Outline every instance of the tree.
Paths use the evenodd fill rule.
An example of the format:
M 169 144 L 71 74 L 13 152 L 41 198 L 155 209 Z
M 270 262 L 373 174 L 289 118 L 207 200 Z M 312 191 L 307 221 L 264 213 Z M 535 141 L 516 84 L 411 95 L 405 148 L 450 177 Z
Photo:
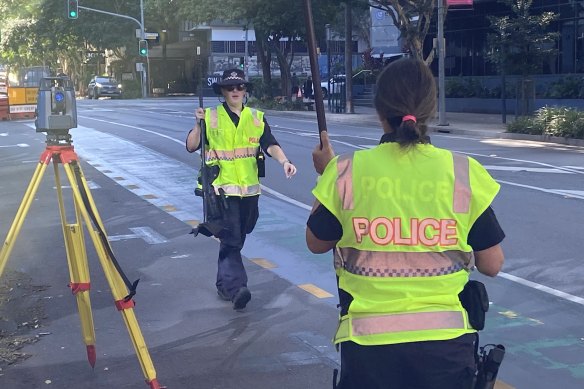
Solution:
M 271 84 L 271 66 L 272 58 L 275 57 L 280 67 L 282 86 L 282 95 L 289 95 L 291 84 L 290 64 L 293 57 L 292 44 L 282 44 L 284 39 L 288 42 L 306 41 L 306 33 L 302 1 L 276 0 L 224 0 L 221 7 L 217 7 L 216 0 L 184 0 L 180 6 L 181 13 L 185 19 L 197 23 L 208 23 L 217 20 L 239 24 L 254 29 L 256 37 L 256 49 L 258 60 L 261 65 L 263 74 L 263 82 L 267 87 L 265 94 L 272 97 Z M 324 26 L 339 9 L 338 0 L 320 0 L 313 3 L 313 15 L 316 35 L 324 37 Z
M 511 8 L 512 14 L 500 17 L 490 16 L 489 20 L 492 32 L 487 35 L 487 44 L 489 48 L 487 59 L 497 67 L 502 76 L 502 97 L 504 98 L 505 85 L 504 78 L 506 74 L 520 74 L 521 78 L 518 90 L 520 101 L 518 112 L 521 115 L 530 114 L 532 110 L 532 101 L 534 97 L 534 85 L 528 78 L 541 70 L 543 62 L 556 54 L 555 44 L 559 36 L 557 32 L 549 31 L 550 24 L 557 19 L 557 15 L 552 12 L 544 12 L 539 15 L 531 15 L 530 10 L 533 0 L 500 0 Z
M 0 59 L 14 68 L 44 64 L 54 69 L 61 68 L 69 75 L 83 84 L 82 73 L 86 50 L 103 51 L 107 49 L 113 50 L 119 58 L 125 58 L 128 64 L 133 58 L 123 51 L 123 47 L 132 47 L 136 45 L 135 30 L 137 25 L 131 21 L 111 16 L 106 16 L 82 10 L 79 19 L 71 20 L 67 19 L 65 1 L 40 0 L 20 0 L 17 7 L 14 0 L 0 0 L 0 24 L 2 28 L 2 38 L 0 42 Z M 101 0 L 86 0 L 83 5 L 90 8 L 102 9 L 111 12 L 135 16 L 139 19 L 139 5 L 128 5 L 122 0 L 107 1 L 107 10 Z
M 426 56 L 423 51 L 423 44 L 430 27 L 432 18 L 435 12 L 436 6 L 436 0 L 421 0 L 417 1 L 407 0 L 367 0 L 370 6 L 387 12 L 400 32 L 400 37 L 405 41 L 405 49 L 411 53 L 412 57 L 423 60 L 428 64 L 432 63 L 434 56 L 434 52 L 432 49 Z
M 500 17 L 488 16 L 492 32 L 487 37 L 489 51 L 486 57 L 500 69 L 504 67 L 507 74 L 518 74 L 525 78 L 540 71 L 544 60 L 548 59 L 558 53 L 555 44 L 559 36 L 557 32 L 549 32 L 550 24 L 557 19 L 557 15 L 552 12 L 544 12 L 539 15 L 531 15 L 530 10 L 533 0 L 500 0 L 500 2 L 507 5 L 511 8 L 512 14 Z

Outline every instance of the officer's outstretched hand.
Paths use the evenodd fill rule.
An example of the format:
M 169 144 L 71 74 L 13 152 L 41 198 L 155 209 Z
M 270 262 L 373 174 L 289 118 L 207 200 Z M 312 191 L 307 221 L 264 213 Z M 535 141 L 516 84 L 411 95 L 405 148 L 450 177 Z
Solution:
M 320 134 L 320 138 L 322 143 L 322 149 L 319 144 L 316 146 L 312 153 L 314 167 L 316 172 L 321 175 L 330 161 L 334 158 L 335 154 L 329 139 L 328 132 L 323 130 Z
M 297 168 L 289 161 L 285 161 L 283 165 L 284 171 L 285 174 L 287 178 L 290 178 L 297 173 Z

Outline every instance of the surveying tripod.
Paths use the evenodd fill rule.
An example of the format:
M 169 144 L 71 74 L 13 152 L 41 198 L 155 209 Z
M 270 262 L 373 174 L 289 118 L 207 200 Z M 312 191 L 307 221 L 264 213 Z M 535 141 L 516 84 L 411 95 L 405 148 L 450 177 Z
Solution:
M 23 223 L 37 192 L 39 185 L 49 163 L 53 162 L 61 222 L 65 245 L 70 277 L 70 287 L 76 298 L 80 319 L 82 336 L 87 349 L 87 358 L 93 368 L 96 360 L 95 343 L 95 334 L 89 294 L 90 286 L 90 278 L 82 225 L 83 221 L 94 245 L 106 278 L 113 295 L 116 308 L 121 312 L 147 383 L 151 389 L 163 389 L 158 382 L 153 364 L 133 310 L 134 304 L 132 298 L 135 293 L 137 281 L 132 284 L 128 281 L 116 260 L 105 234 L 103 225 L 83 174 L 69 134 L 63 131 L 58 132 L 48 132 L 46 148 L 41 157 L 0 252 L 0 277 L 1 277 Z M 73 193 L 75 222 L 67 223 L 58 163 L 62 164 Z

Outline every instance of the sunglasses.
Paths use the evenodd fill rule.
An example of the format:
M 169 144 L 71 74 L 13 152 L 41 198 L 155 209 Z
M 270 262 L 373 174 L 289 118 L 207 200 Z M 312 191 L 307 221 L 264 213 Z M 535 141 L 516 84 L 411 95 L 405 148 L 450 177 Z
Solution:
M 241 84 L 237 85 L 233 85 L 221 87 L 227 91 L 231 92 L 235 90 L 236 88 L 238 91 L 242 91 L 246 90 L 246 85 L 245 84 Z

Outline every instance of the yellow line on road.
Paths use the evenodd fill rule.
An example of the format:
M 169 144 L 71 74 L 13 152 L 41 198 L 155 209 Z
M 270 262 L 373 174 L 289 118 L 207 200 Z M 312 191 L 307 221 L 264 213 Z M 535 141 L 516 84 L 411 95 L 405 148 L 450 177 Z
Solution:
M 494 386 L 494 389 L 515 389 L 514 387 L 507 384 L 499 380 L 497 380 Z
M 189 226 L 195 227 L 199 225 L 200 223 L 200 221 L 195 219 L 191 220 L 186 220 L 184 221 L 185 223 L 191 225 Z
M 159 198 L 155 195 L 151 194 L 148 194 L 141 196 L 145 199 L 155 199 Z
M 278 267 L 273 263 L 265 259 L 261 258 L 253 258 L 249 260 L 265 269 L 270 269 Z
M 138 185 L 130 184 L 132 185 L 127 185 L 125 186 L 126 188 L 131 190 L 138 189 L 139 187 Z
M 328 298 L 333 297 L 333 295 L 322 289 L 312 284 L 301 284 L 297 286 L 318 298 Z
M 162 209 L 167 212 L 174 212 L 178 209 L 172 205 L 165 205 L 161 207 L 163 208 Z

